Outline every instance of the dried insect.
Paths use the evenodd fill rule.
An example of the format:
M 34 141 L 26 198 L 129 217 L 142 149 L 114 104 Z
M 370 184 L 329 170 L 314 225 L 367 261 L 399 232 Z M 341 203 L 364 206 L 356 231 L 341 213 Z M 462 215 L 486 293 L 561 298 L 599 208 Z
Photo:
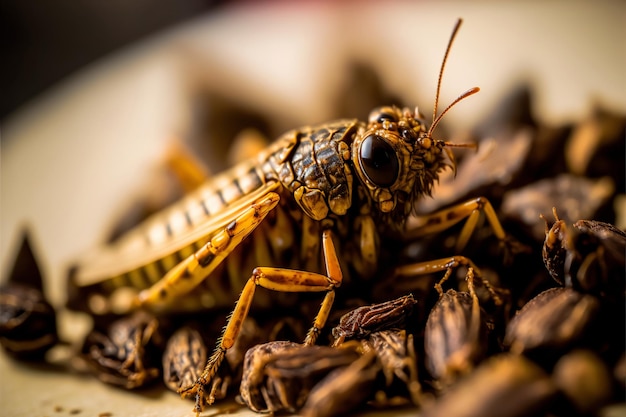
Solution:
M 206 390 L 228 351 L 234 344 L 253 301 L 260 307 L 277 308 L 279 300 L 262 291 L 255 295 L 257 287 L 282 292 L 323 292 L 325 297 L 305 340 L 305 345 L 313 345 L 326 322 L 335 297 L 335 290 L 345 282 L 350 291 L 363 291 L 362 281 L 379 275 L 386 266 L 381 260 L 389 246 L 401 238 L 416 239 L 426 234 L 439 232 L 467 218 L 457 242 L 458 251 L 465 245 L 483 211 L 497 238 L 504 242 L 509 242 L 490 203 L 481 197 L 421 218 L 407 231 L 406 222 L 419 198 L 430 194 L 442 170 L 455 167 L 452 147 L 474 147 L 470 144 L 456 144 L 433 138 L 433 132 L 451 107 L 480 89 L 472 88 L 460 96 L 438 116 L 437 109 L 442 75 L 452 42 L 460 25 L 460 19 L 453 31 L 440 71 L 432 122 L 429 127 L 419 111 L 387 106 L 372 110 L 367 123 L 356 120 L 345 120 L 294 130 L 283 135 L 255 160 L 244 162 L 217 176 L 180 201 L 119 238 L 115 243 L 86 257 L 70 273 L 70 306 L 96 314 L 107 314 L 115 304 L 117 311 L 124 311 L 116 297 L 125 289 L 136 292 L 125 310 L 140 308 L 156 311 L 215 309 L 236 305 L 214 352 L 201 375 L 193 385 L 181 388 L 181 396 L 196 398 L 196 412 L 200 412 L 207 396 Z M 450 270 L 459 266 L 470 266 L 479 275 L 477 267 L 464 256 L 453 256 L 394 269 L 391 274 L 409 276 Z
M 364 352 L 374 352 L 381 367 L 381 371 L 384 377 L 384 385 L 382 389 L 377 388 L 376 402 L 385 404 L 404 404 L 408 402 L 418 406 L 422 404 L 422 388 L 418 379 L 417 362 L 413 335 L 403 330 L 384 330 L 373 333 L 366 339 L 360 341 Z
M 351 345 L 346 340 L 355 340 L 360 350 L 375 353 L 384 376 L 385 384 L 379 392 L 386 396 L 385 392 L 405 393 L 407 398 L 415 405 L 420 405 L 421 388 L 417 376 L 417 361 L 414 346 L 413 335 L 406 332 L 407 320 L 416 302 L 412 295 L 406 295 L 390 301 L 368 306 L 359 307 L 343 315 L 338 325 L 331 330 L 334 338 L 333 346 Z M 392 385 L 396 388 L 401 385 L 401 389 L 391 389 Z
M 0 287 L 0 343 L 6 351 L 16 357 L 24 359 L 39 359 L 53 346 L 58 342 L 58 337 L 56 323 L 56 314 L 54 309 L 44 297 L 42 292 L 32 287 L 12 283 Z
M 623 298 L 625 294 L 626 278 L 625 274 L 626 240 L 626 233 L 611 224 L 592 220 L 579 220 L 569 227 L 566 222 L 558 217 L 556 208 L 552 208 L 555 221 L 551 226 L 546 218 L 542 216 L 546 223 L 546 236 L 542 252 L 545 265 L 552 278 L 560 284 L 585 292 L 606 296 L 613 295 Z
M 82 357 L 88 366 L 101 381 L 129 389 L 141 387 L 156 380 L 160 376 L 159 365 L 161 338 L 158 332 L 158 322 L 155 318 L 144 312 L 137 312 L 131 316 L 117 320 L 110 324 L 106 333 L 96 330 L 88 334 L 82 346 Z
M 306 417 L 328 417 L 337 415 L 341 416 L 361 405 L 371 398 L 374 391 L 380 368 L 375 359 L 376 355 L 372 352 L 367 352 L 347 366 L 338 368 L 332 371 L 313 388 L 309 394 L 304 405 L 299 414 Z
M 537 351 L 544 353 L 552 353 L 572 346 L 583 338 L 596 317 L 601 303 L 596 297 L 578 292 L 570 288 L 552 288 L 541 293 L 532 299 L 519 310 L 507 326 L 504 340 L 504 344 L 510 347 L 511 351 L 517 353 Z
M 438 301 L 429 314 L 424 332 L 425 358 L 426 367 L 433 377 L 437 379 L 441 385 L 446 386 L 455 380 L 457 375 L 466 373 L 472 369 L 474 365 L 484 358 L 487 353 L 487 324 L 485 318 L 485 312 L 480 307 L 472 279 L 467 279 L 469 292 L 460 292 L 450 289 L 444 293 L 440 285 L 436 287 L 440 295 Z
M 407 295 L 394 300 L 373 305 L 360 307 L 349 312 L 342 316 L 338 325 L 331 332 L 335 340 L 333 346 L 339 346 L 346 340 L 353 338 L 364 338 L 372 333 L 383 329 L 398 328 L 405 328 L 405 320 L 412 310 L 413 305 L 417 302 L 412 295 Z
M 188 385 L 194 382 L 201 373 L 209 354 L 209 350 L 199 330 L 190 326 L 183 326 L 174 333 L 168 340 L 163 356 L 163 376 L 166 386 L 173 391 L 177 392 L 180 387 Z
M 17 358 L 33 360 L 42 359 L 45 353 L 59 341 L 56 320 L 56 311 L 44 296 L 42 286 L 42 277 L 26 233 L 23 234 L 22 242 L 7 282 L 0 287 L 0 343 L 6 352 Z
M 335 348 L 322 346 L 310 346 L 302 345 L 291 342 L 277 341 L 255 346 L 246 353 L 243 376 L 240 390 L 242 400 L 251 409 L 258 412 L 277 412 L 282 411 L 295 412 L 303 406 L 311 389 L 334 369 L 348 366 L 358 359 L 360 355 L 355 349 Z
M 167 387 L 177 393 L 180 388 L 193 384 L 203 371 L 210 352 L 209 347 L 219 335 L 219 331 L 208 331 L 200 319 L 187 324 L 177 330 L 168 340 L 163 356 L 163 378 Z M 239 336 L 235 344 L 227 353 L 225 363 L 212 381 L 207 400 L 212 401 L 224 398 L 234 388 L 238 388 L 241 381 L 243 364 L 245 355 L 249 348 L 266 340 L 275 341 L 279 335 L 293 333 L 302 334 L 297 323 L 290 317 L 278 320 L 269 320 L 261 326 L 252 317 L 247 317 L 244 322 Z
M 251 409 L 258 412 L 297 412 L 301 415 L 320 416 L 340 415 L 374 398 L 380 404 L 406 404 L 410 401 L 419 405 L 421 388 L 417 379 L 417 368 L 412 336 L 407 334 L 405 330 L 384 330 L 370 334 L 367 339 L 347 342 L 340 347 L 308 346 L 284 341 L 272 342 L 256 346 L 247 352 L 241 386 L 241 399 Z M 395 398 L 386 400 L 391 392 Z

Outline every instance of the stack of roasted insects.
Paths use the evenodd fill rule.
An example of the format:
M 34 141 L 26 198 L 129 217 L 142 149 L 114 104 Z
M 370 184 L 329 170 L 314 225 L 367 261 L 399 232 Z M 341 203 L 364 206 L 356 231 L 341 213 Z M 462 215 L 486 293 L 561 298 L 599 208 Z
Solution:
M 477 128 L 446 141 L 434 139 L 434 130 L 449 107 L 427 124 L 420 112 L 389 106 L 372 110 L 368 122 L 345 120 L 287 132 L 250 162 L 237 162 L 234 169 L 200 184 L 207 173 L 180 148 L 173 150 L 169 165 L 190 192 L 176 205 L 161 211 L 163 199 L 144 199 L 135 214 L 159 213 L 126 234 L 121 232 L 136 221 L 125 219 L 110 246 L 71 269 L 69 284 L 69 307 L 90 314 L 96 323 L 79 348 L 83 367 L 107 383 L 134 390 L 162 380 L 166 387 L 194 401 L 197 414 L 228 396 L 254 411 L 319 416 L 343 415 L 354 410 L 389 408 L 427 416 L 599 416 L 610 407 L 625 408 L 625 274 L 624 137 L 626 118 L 600 110 L 574 125 L 551 127 L 531 118 L 531 94 L 524 88 L 515 91 Z M 54 312 L 38 292 L 9 289 L 2 292 L 2 345 L 13 354 L 39 357 L 57 341 Z M 255 119 L 255 127 L 271 126 L 232 106 L 208 106 L 220 109 L 219 132 L 231 121 Z M 478 144 L 477 149 L 450 151 L 461 144 Z M 453 104 L 478 91 L 472 88 Z M 381 89 L 377 83 L 371 88 L 379 98 Z M 341 111 L 350 114 L 350 102 Z

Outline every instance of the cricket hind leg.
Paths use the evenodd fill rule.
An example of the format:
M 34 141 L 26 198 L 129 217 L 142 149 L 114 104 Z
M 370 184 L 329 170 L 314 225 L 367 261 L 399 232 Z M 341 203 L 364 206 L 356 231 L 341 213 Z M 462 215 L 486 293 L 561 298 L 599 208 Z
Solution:
M 289 292 L 327 292 L 304 342 L 305 345 L 313 345 L 327 320 L 335 297 L 334 289 L 340 286 L 342 282 L 342 274 L 330 230 L 325 230 L 322 234 L 322 248 L 326 271 L 326 275 L 311 272 L 281 268 L 263 267 L 256 267 L 244 287 L 232 313 L 228 318 L 227 323 L 212 355 L 209 359 L 202 374 L 194 384 L 188 387 L 181 387 L 179 393 L 184 397 L 195 396 L 195 405 L 194 410 L 198 416 L 206 404 L 211 404 L 215 401 L 206 391 L 206 387 L 210 384 L 225 356 L 228 349 L 233 346 L 251 306 L 257 286 L 276 291 Z

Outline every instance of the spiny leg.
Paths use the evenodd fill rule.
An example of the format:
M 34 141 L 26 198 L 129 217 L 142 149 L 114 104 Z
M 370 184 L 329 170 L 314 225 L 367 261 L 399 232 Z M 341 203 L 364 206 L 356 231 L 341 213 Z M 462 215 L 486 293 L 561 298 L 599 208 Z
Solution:
M 160 280 L 152 286 L 140 292 L 134 302 L 135 307 L 146 307 L 152 309 L 158 309 L 176 300 L 181 296 L 190 292 L 198 285 L 260 224 L 268 213 L 275 207 L 279 200 L 278 194 L 270 192 L 265 195 L 239 214 L 235 219 L 213 236 L 208 243 L 174 267 Z
M 263 267 L 256 267 L 245 285 L 225 328 L 214 352 L 208 361 L 202 374 L 192 386 L 180 388 L 179 393 L 184 397 L 195 395 L 195 410 L 197 415 L 201 412 L 205 403 L 212 404 L 215 398 L 206 398 L 205 389 L 215 375 L 227 352 L 234 344 L 243 323 L 248 314 L 254 295 L 257 286 L 276 291 L 287 292 L 327 292 L 312 326 L 307 335 L 304 344 L 313 345 L 319 334 L 320 329 L 325 325 L 334 299 L 334 289 L 340 286 L 342 282 L 342 274 L 330 230 L 325 230 L 322 235 L 322 247 L 327 275 L 304 271 L 281 268 Z
M 480 279 L 481 283 L 486 287 L 496 304 L 503 303 L 496 290 L 487 279 L 483 277 L 480 271 L 471 260 L 463 256 L 452 256 L 452 257 L 404 265 L 395 269 L 394 274 L 395 277 L 411 277 L 445 271 L 443 278 L 439 282 L 434 285 L 439 294 L 443 294 L 442 286 L 449 278 L 452 272 L 458 267 L 463 266 L 467 268 L 466 279 L 469 285 L 470 280 L 472 283 L 472 290 L 475 279 Z

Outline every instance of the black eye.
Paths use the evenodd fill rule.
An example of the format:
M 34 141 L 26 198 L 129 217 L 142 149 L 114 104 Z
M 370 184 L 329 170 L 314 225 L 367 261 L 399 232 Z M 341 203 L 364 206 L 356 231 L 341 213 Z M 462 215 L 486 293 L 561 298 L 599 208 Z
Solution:
M 400 134 L 406 143 L 407 142 L 412 143 L 416 141 L 417 137 L 413 129 L 405 128 L 400 128 L 399 130 Z
M 395 152 L 389 143 L 379 136 L 375 135 L 368 135 L 361 144 L 359 156 L 361 162 L 361 166 L 369 180 L 381 187 L 386 187 L 390 186 L 396 181 L 399 170 L 399 162 Z

